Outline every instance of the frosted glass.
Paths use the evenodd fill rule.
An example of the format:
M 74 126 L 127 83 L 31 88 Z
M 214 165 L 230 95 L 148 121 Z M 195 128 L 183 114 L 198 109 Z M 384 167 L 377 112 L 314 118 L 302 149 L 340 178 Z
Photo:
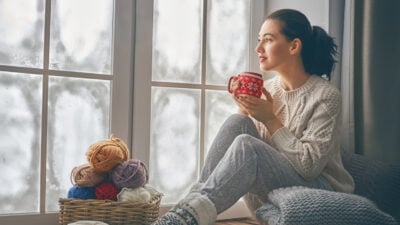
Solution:
M 154 0 L 154 22 L 153 45 L 153 70 L 152 79 L 155 81 L 177 82 L 198 83 L 201 81 L 200 75 L 201 61 L 202 13 L 202 1 L 174 0 Z
M 44 0 L 0 0 L 0 64 L 14 66 L 22 66 L 40 68 L 43 66 L 44 15 Z
M 111 61 L 113 22 L 113 0 L 53 0 L 52 5 L 50 43 L 50 62 L 49 66 L 51 69 L 110 74 L 111 72 Z
M 151 132 L 149 174 L 150 172 L 149 181 L 157 190 L 161 191 L 164 195 L 162 200 L 164 204 L 176 203 L 180 199 L 187 193 L 190 186 L 198 178 L 199 156 L 199 140 L 200 90 L 198 90 L 152 87 Z
M 40 158 L 41 124 L 42 92 L 42 77 L 37 75 L 0 72 L 0 173 L 0 203 L 0 214 L 17 213 L 30 213 L 39 211 L 39 193 L 40 171 Z
M 72 186 L 70 179 L 70 174 L 73 168 L 87 162 L 85 154 L 89 146 L 98 141 L 108 138 L 109 134 L 110 121 L 110 81 L 103 81 L 77 78 L 49 77 L 49 83 L 48 138 L 47 146 L 48 150 L 47 159 L 48 157 L 46 180 L 47 187 L 46 192 L 46 210 L 51 211 L 58 210 L 58 198 L 67 196 L 67 192 Z
M 207 84 L 221 85 L 225 85 L 229 77 L 233 75 L 236 75 L 243 71 L 248 70 L 249 66 L 249 54 L 254 54 L 252 50 L 249 49 L 250 25 L 251 24 L 250 17 L 250 1 L 246 0 L 211 0 L 209 3 L 209 14 L 207 32 L 207 71 L 206 80 Z
M 225 120 L 231 115 L 238 112 L 238 108 L 231 96 L 227 91 L 216 91 L 208 90 L 206 92 L 205 113 L 206 111 L 205 118 L 205 147 L 206 155 L 218 131 Z

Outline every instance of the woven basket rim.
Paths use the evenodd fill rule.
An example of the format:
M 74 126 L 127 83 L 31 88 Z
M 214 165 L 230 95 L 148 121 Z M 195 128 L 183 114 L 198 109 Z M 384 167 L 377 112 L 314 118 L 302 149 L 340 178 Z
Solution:
M 159 210 L 162 194 L 162 193 L 153 195 L 151 201 L 146 203 L 135 201 L 122 201 L 87 199 L 88 200 L 72 198 L 59 198 L 59 205 L 60 209 L 59 214 L 59 224 L 66 225 L 72 222 L 83 220 L 95 220 L 99 218 L 99 221 L 103 221 L 110 225 L 131 224 L 150 224 L 158 218 Z
M 113 205 L 114 204 L 138 204 L 151 205 L 155 203 L 159 200 L 160 200 L 163 195 L 164 194 L 159 193 L 154 195 L 153 194 L 151 201 L 146 203 L 142 202 L 134 201 L 122 201 L 106 200 L 92 199 L 88 199 L 68 198 L 59 198 L 59 204 L 70 203 L 70 202 L 75 203 L 75 202 L 80 203 L 90 203 L 109 204 Z

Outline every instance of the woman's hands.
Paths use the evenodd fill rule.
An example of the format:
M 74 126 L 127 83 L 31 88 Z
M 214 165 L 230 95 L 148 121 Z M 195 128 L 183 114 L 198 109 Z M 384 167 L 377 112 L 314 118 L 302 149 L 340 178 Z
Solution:
M 263 94 L 266 98 L 259 98 L 252 96 L 239 96 L 232 94 L 233 98 L 238 106 L 239 108 L 239 113 L 251 116 L 258 121 L 262 122 L 267 128 L 272 135 L 277 130 L 282 127 L 283 127 L 282 123 L 278 120 L 273 111 L 273 99 L 270 93 L 263 87 Z
M 233 93 L 233 97 L 235 101 L 239 107 L 240 110 L 244 112 L 244 114 L 252 116 L 252 117 L 261 122 L 265 124 L 269 121 L 272 120 L 276 118 L 273 112 L 273 100 L 271 95 L 264 87 L 263 90 L 263 95 L 267 98 L 259 98 L 252 96 L 238 96 L 234 94 Z
M 236 99 L 240 97 L 235 94 L 235 90 L 239 88 L 240 88 L 241 83 L 240 85 L 240 83 L 236 77 L 234 77 L 231 85 L 233 85 L 229 88 L 232 90 L 232 97 L 235 101 L 239 108 L 238 114 L 239 113 L 245 115 L 249 115 L 249 114 L 246 110 L 246 109 L 241 106 Z

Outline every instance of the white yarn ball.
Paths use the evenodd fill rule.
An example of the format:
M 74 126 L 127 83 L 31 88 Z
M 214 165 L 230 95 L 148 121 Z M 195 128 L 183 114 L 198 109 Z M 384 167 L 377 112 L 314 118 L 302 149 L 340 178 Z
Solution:
M 133 188 L 135 189 L 130 188 L 126 188 L 124 187 L 117 196 L 118 201 L 134 201 L 144 203 L 148 203 L 150 202 L 152 197 L 152 193 L 150 191 L 143 187 Z

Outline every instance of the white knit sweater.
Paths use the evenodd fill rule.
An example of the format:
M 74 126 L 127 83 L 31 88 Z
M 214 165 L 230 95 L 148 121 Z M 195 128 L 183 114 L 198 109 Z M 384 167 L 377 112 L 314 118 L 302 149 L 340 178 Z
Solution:
M 326 80 L 318 76 L 313 75 L 300 87 L 291 91 L 287 91 L 282 88 L 279 75 L 273 78 L 265 81 L 264 87 L 270 92 L 274 100 L 274 113 L 284 126 L 278 130 L 271 136 L 266 128 L 262 123 L 255 121 L 258 130 L 262 138 L 283 154 L 290 162 L 297 172 L 307 180 L 311 180 L 321 175 L 327 179 L 336 191 L 351 193 L 354 189 L 354 182 L 351 176 L 344 168 L 341 160 L 340 149 L 340 140 L 341 96 L 338 90 Z

